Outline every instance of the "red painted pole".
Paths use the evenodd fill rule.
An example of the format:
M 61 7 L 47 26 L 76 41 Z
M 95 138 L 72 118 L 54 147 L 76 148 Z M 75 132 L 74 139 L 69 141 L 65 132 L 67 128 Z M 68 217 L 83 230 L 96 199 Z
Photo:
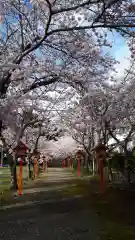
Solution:
M 104 183 L 103 174 L 103 170 L 102 159 L 99 159 L 99 163 L 100 175 L 100 186 L 101 194 L 105 193 L 104 192 Z
M 23 162 L 24 161 L 20 160 L 20 164 L 19 175 L 18 188 L 18 195 L 21 196 L 22 194 L 22 176 L 23 166 Z
M 78 176 L 79 178 L 81 173 L 80 169 L 81 171 L 80 166 L 80 158 L 79 156 L 77 162 L 78 160 L 78 169 L 77 174 L 78 172 Z

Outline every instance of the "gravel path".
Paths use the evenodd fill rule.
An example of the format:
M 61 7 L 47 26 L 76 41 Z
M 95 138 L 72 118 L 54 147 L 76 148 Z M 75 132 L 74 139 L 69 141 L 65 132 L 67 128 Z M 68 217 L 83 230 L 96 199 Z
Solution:
M 38 240 L 36 239 L 45 240 L 96 240 L 100 239 L 99 236 L 99 221 L 98 216 L 95 215 L 92 210 L 88 209 L 85 205 L 83 199 L 79 198 L 77 199 L 71 198 L 73 199 L 67 199 L 63 201 L 58 200 L 48 203 L 42 201 L 42 204 L 38 202 L 35 206 L 27 206 L 24 208 L 14 208 L 4 211 L 0 212 L 0 239 L 7 240 Z M 52 173 L 52 178 L 54 179 L 58 178 L 58 174 L 55 175 L 53 170 Z M 64 170 L 61 175 L 64 177 Z

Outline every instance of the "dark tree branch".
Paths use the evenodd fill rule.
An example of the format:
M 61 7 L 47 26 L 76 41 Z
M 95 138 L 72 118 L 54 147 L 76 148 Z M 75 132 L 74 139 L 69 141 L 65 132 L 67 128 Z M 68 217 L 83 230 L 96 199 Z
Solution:
M 46 39 L 49 36 L 56 33 L 63 32 L 68 32 L 76 30 L 76 31 L 81 30 L 95 29 L 102 28 L 114 29 L 120 31 L 125 32 L 125 33 L 130 35 L 130 34 L 134 36 L 134 32 L 124 30 L 126 29 L 124 28 L 130 29 L 135 27 L 135 24 L 123 24 L 125 23 L 117 24 L 110 24 L 109 22 L 96 24 L 102 17 L 104 14 L 106 8 L 108 8 L 118 2 L 118 0 L 113 0 L 109 2 L 110 3 L 103 6 L 102 12 L 94 21 L 91 25 L 86 26 L 70 27 L 60 28 L 48 31 L 51 23 L 52 16 L 58 13 L 60 13 L 75 10 L 79 8 L 80 7 L 85 7 L 86 5 L 99 3 L 103 3 L 103 1 L 93 0 L 93 1 L 88 0 L 81 4 L 68 8 L 65 9 L 63 8 L 59 10 L 52 10 L 52 6 L 49 0 L 46 0 L 49 10 L 49 15 L 45 30 L 45 32 L 44 36 L 40 39 L 34 44 L 27 44 L 27 46 L 24 46 L 25 51 L 24 51 L 15 59 L 14 59 L 13 63 L 18 64 L 20 64 L 23 58 L 35 50 L 39 48 Z M 2 80 L 1 78 L 0 89 L 0 94 L 2 95 L 6 94 L 8 87 L 9 87 L 11 75 L 12 75 L 11 72 L 6 72 L 3 78 Z
M 95 29 L 100 28 L 106 28 L 110 29 L 121 30 L 123 28 L 135 28 L 135 24 L 123 24 L 125 23 L 119 24 L 113 24 L 108 23 L 104 24 L 100 24 L 90 25 L 82 26 L 74 27 L 70 27 L 60 28 L 52 30 L 49 32 L 48 32 L 47 36 L 49 36 L 55 33 L 64 32 L 68 32 L 76 30 L 76 31 L 81 30 Z
M 107 128 L 109 134 L 117 143 L 123 147 L 123 143 L 122 145 L 121 142 L 114 134 L 110 127 L 110 125 L 106 120 L 105 125 L 106 129 Z
M 42 80 L 38 79 L 40 80 L 34 82 L 30 87 L 23 90 L 23 94 L 29 93 L 28 92 L 33 90 L 39 87 L 46 86 L 47 86 L 56 82 L 59 80 L 59 77 L 57 76 L 53 77 L 52 78 L 48 80 L 47 77 L 42 78 Z
M 126 138 L 125 139 L 125 144 L 127 144 L 132 134 L 135 129 L 135 126 L 131 126 L 131 128 Z
M 122 141 L 121 141 L 116 137 L 111 129 L 110 125 L 106 120 L 105 125 L 106 127 L 110 136 L 119 144 L 117 145 L 121 145 L 123 147 L 127 146 L 127 144 L 132 134 L 135 129 L 135 126 L 134 125 L 130 127 L 132 128 L 130 129 L 128 134 L 126 138 Z
M 53 15 L 56 14 L 66 12 L 77 10 L 79 8 L 81 8 L 91 4 L 96 4 L 101 2 L 103 1 L 97 0 L 88 0 L 84 2 L 84 3 L 76 5 L 77 6 L 68 7 L 70 8 L 65 8 L 57 9 L 52 11 Z
M 33 154 L 36 149 L 37 149 L 39 140 L 41 136 L 41 133 L 42 125 L 40 125 L 39 128 L 37 139 L 36 138 L 35 144 L 33 150 Z
M 44 36 L 40 39 L 41 40 L 34 45 L 32 47 L 30 43 L 29 47 L 31 47 L 26 50 L 19 56 L 13 61 L 13 63 L 18 64 L 20 64 L 23 58 L 30 53 L 38 48 L 44 41 L 46 39 L 49 28 L 51 22 L 52 16 L 52 12 L 51 5 L 49 1 L 50 0 L 46 0 L 47 4 L 48 2 L 49 11 L 49 15 L 45 30 L 45 32 Z M 2 95 L 6 94 L 6 92 L 10 83 L 10 79 L 12 74 L 11 73 L 7 73 L 1 81 L 0 88 L 0 94 Z M 26 49 L 26 47 L 23 48 Z M 14 68 L 13 71 L 15 70 Z

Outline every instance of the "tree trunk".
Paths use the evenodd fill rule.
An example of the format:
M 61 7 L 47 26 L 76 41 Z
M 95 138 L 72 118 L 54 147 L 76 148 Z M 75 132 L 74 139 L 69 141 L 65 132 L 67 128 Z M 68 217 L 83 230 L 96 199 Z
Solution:
M 31 154 L 29 154 L 28 159 L 28 164 L 29 176 L 30 180 L 32 178 L 32 174 L 31 165 Z
M 92 164 L 93 170 L 92 168 L 93 177 L 95 174 L 95 160 L 93 155 L 92 157 Z
M 0 138 L 2 135 L 2 120 L 0 120 Z
M 17 178 L 17 173 L 16 164 L 15 162 L 12 169 L 13 177 L 13 189 L 16 190 L 18 189 Z
M 127 145 L 125 143 L 124 150 L 124 171 L 126 171 L 128 166 L 128 154 Z
M 109 180 L 113 181 L 113 179 L 112 166 L 111 159 L 109 159 L 108 162 L 108 167 L 111 180 L 110 178 Z
M 87 162 L 89 171 L 92 171 L 92 164 L 91 157 L 92 156 L 88 155 Z
M 12 174 L 13 182 L 13 186 L 12 186 L 14 190 L 17 190 L 18 189 L 17 178 L 17 173 L 16 164 L 15 153 L 13 153 L 13 162 L 14 162 L 12 166 Z
M 88 154 L 86 152 L 85 159 L 85 165 L 88 172 L 89 172 L 89 165 L 88 158 Z
M 127 143 L 125 143 L 124 150 L 124 174 L 126 177 L 129 184 L 131 183 L 131 168 L 128 163 L 128 156 Z

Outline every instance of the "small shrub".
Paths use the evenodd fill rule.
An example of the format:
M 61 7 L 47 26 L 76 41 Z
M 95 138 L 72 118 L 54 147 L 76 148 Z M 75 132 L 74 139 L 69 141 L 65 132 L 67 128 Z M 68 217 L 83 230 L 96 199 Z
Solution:
M 111 157 L 109 161 L 110 161 L 110 164 L 111 168 L 116 169 L 118 171 L 123 171 L 124 167 L 124 161 L 125 159 L 124 154 L 120 153 L 114 153 L 112 157 Z M 132 151 L 128 151 L 127 155 L 128 161 L 128 166 L 129 164 L 132 171 L 135 167 L 135 156 L 133 156 Z
M 114 153 L 114 155 L 110 158 L 109 162 L 110 160 L 110 164 L 111 168 L 116 169 L 118 171 L 122 171 L 124 168 L 124 155 L 120 153 Z

